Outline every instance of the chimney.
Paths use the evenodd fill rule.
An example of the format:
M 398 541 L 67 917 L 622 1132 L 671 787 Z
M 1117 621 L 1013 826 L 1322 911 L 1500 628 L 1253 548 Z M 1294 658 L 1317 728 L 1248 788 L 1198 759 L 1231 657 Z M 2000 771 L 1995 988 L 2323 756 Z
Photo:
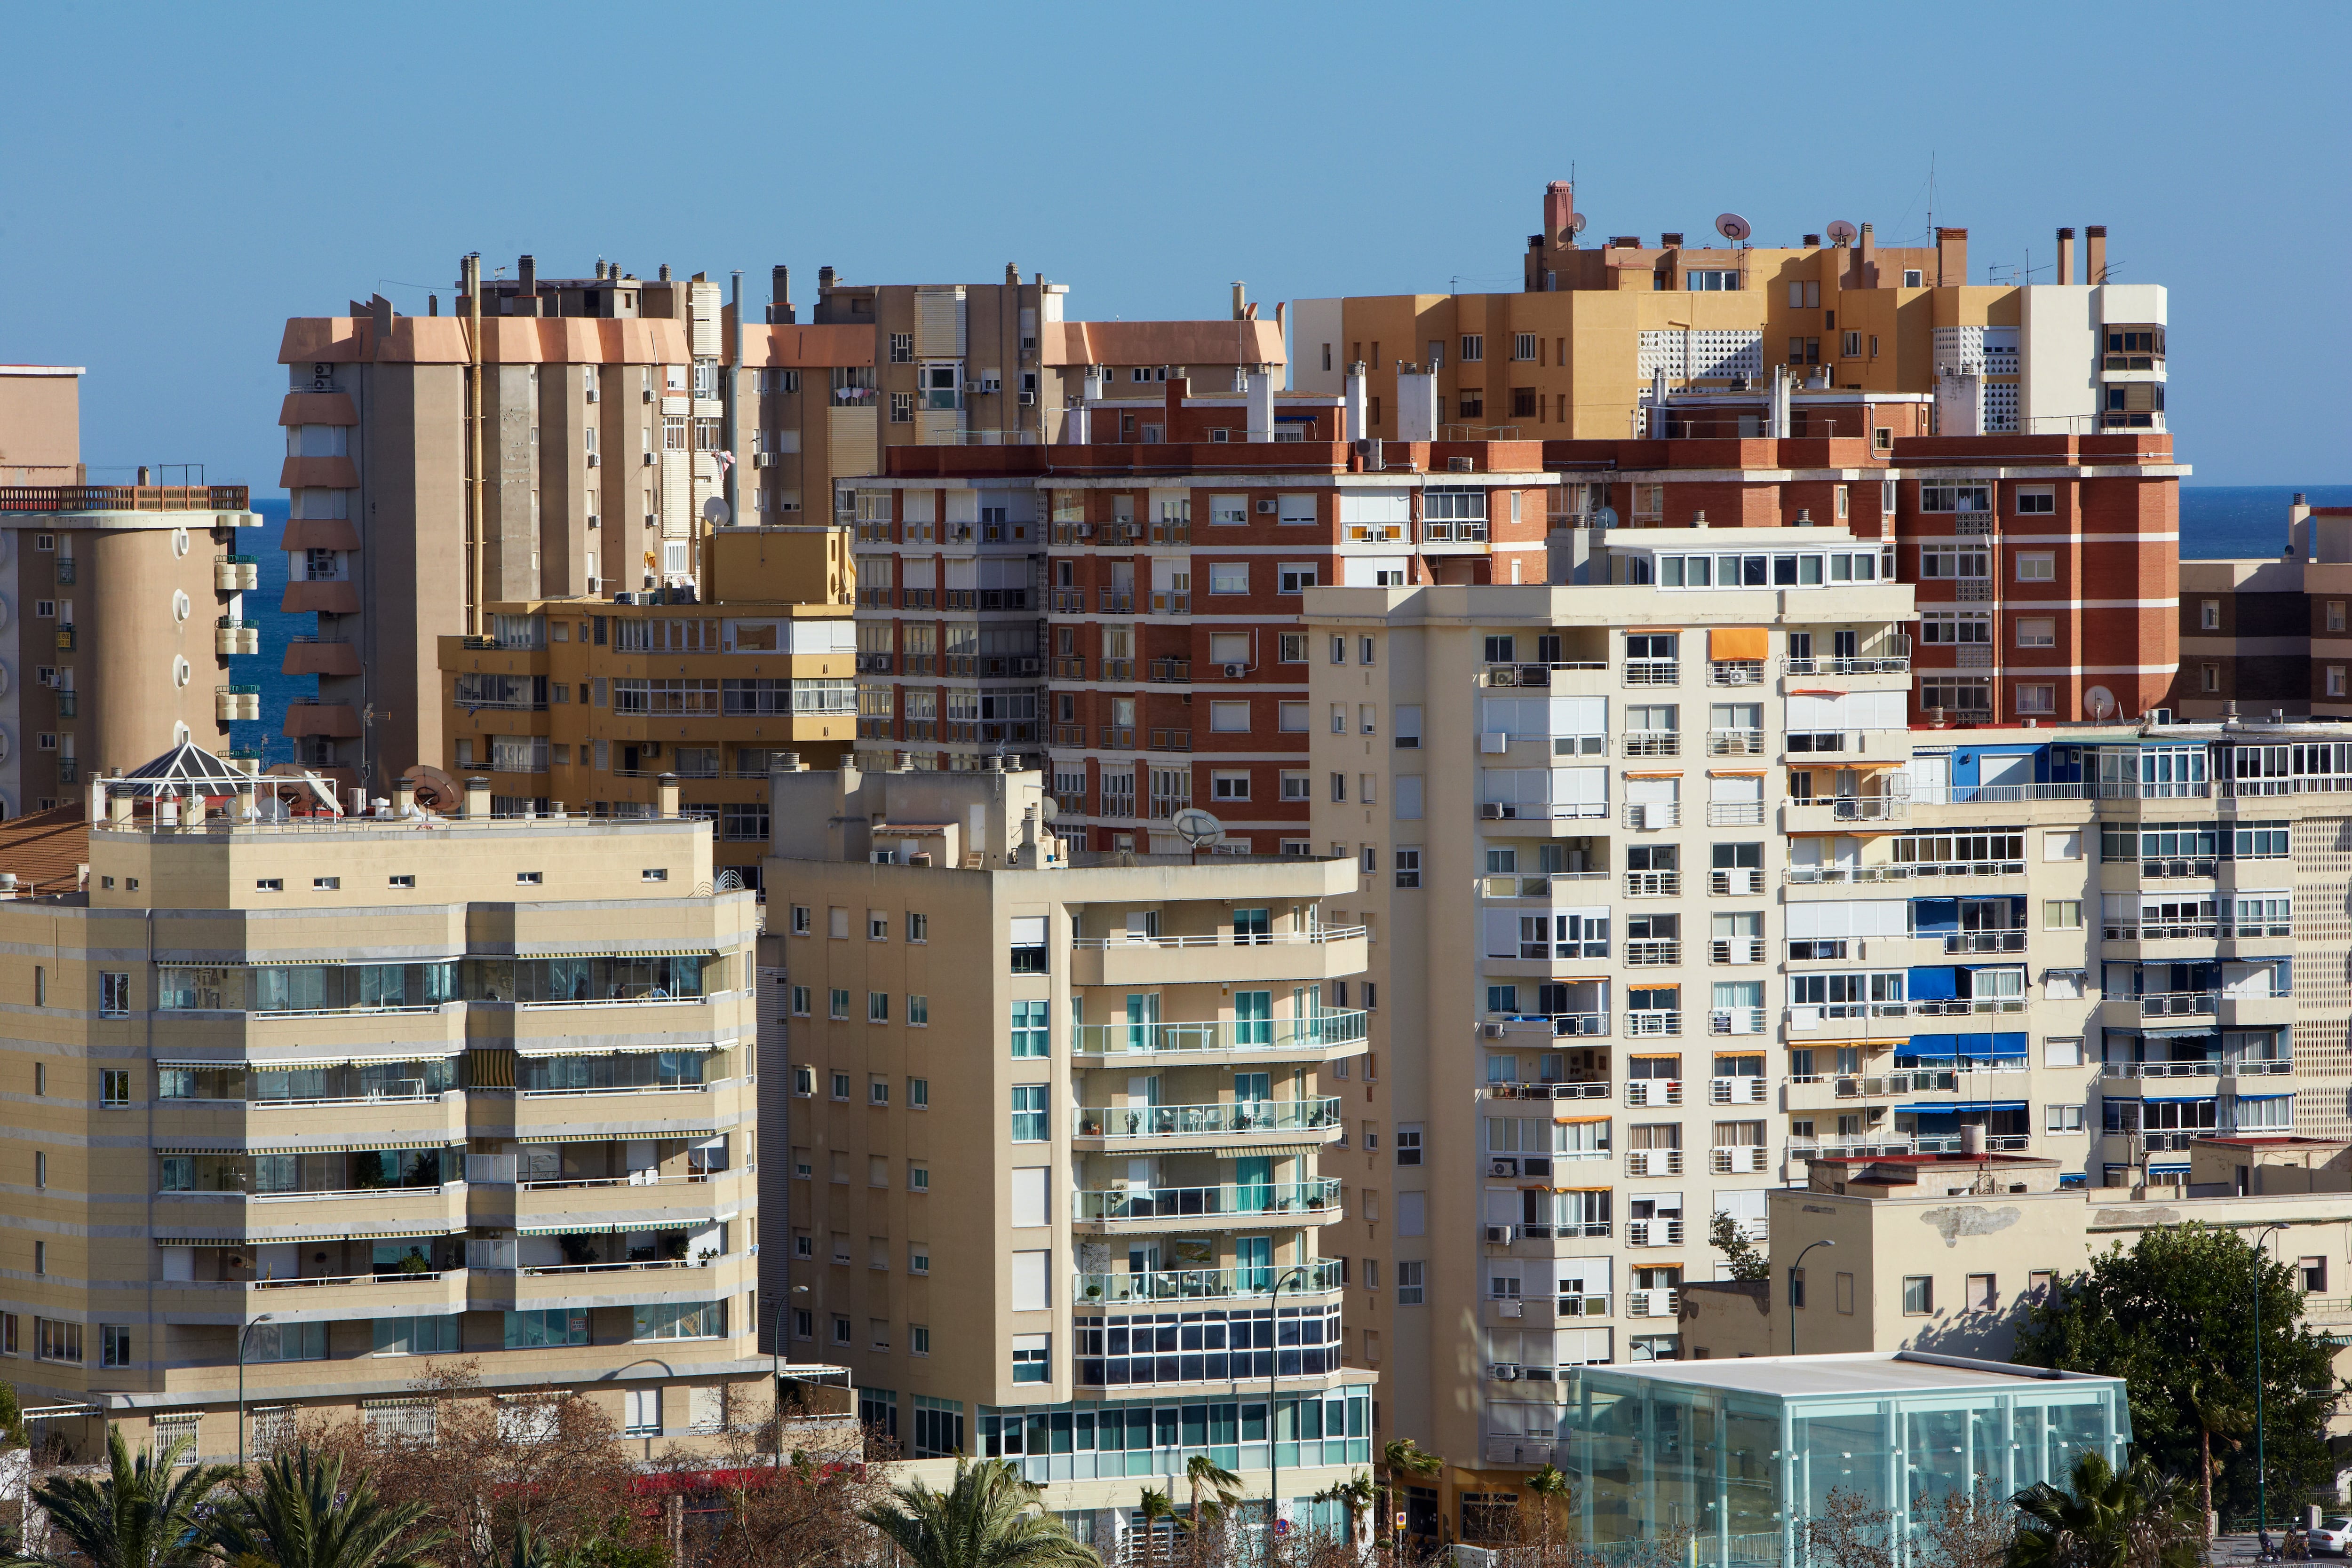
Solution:
M 797 751 L 779 751 L 772 756 L 773 770 L 797 773 L 807 770 Z
M 1816 249 L 1821 246 L 1821 235 L 1817 234 L 1807 234 L 1802 236 L 1802 245 L 1804 248 Z
M 519 256 L 517 270 L 518 287 L 509 314 L 536 317 L 541 313 L 536 291 L 536 267 L 534 256 L 526 254 Z
M 377 340 L 381 342 L 389 336 L 395 313 L 390 301 L 379 293 L 371 297 L 370 310 Z
M 1661 247 L 1664 249 L 1679 249 L 1684 246 L 1685 235 L 1679 232 L 1661 234 Z
M 438 299 L 437 293 L 434 294 L 428 294 L 428 317 L 438 317 Z
M 1432 442 L 1437 439 L 1439 410 L 1438 374 L 1434 371 L 1412 367 L 1401 370 L 1398 375 L 1397 412 L 1398 438 L 1402 441 Z
M 1980 1158 L 1985 1155 L 1985 1126 L 1981 1124 L 1962 1124 L 1959 1128 L 1960 1150 L 1964 1156 Z
M 768 319 L 772 323 L 791 323 L 793 319 L 793 312 L 790 298 L 790 270 L 787 266 L 778 265 L 772 267 L 772 300 Z
M 1572 182 L 1553 181 L 1547 184 L 1543 200 L 1542 241 L 1549 246 L 1571 247 L 1576 244 L 1572 227 L 1573 207 Z
M 673 773 L 666 772 L 656 778 L 656 815 L 666 820 L 676 819 L 680 815 L 680 789 L 677 776 Z
M 1937 286 L 1958 286 L 1966 283 L 1968 229 L 1954 227 L 1940 227 L 1936 230 L 1937 255 Z
M 828 265 L 820 267 L 818 274 L 818 287 L 821 297 L 835 287 L 837 275 L 835 267 Z
M 657 271 L 657 281 L 666 283 L 673 281 L 670 266 L 667 262 L 659 265 Z
M 483 777 L 472 777 L 465 780 L 465 803 L 463 816 L 469 820 L 488 820 L 491 815 L 491 796 L 490 780 Z
M 1860 225 L 1859 247 L 1857 254 L 1857 285 L 1865 288 L 1877 287 L 1874 233 L 1873 223 L 1864 223 Z
M 1009 262 L 1006 264 L 1004 282 L 1007 287 L 1017 287 L 1020 283 L 1019 269 L 1015 264 Z
M 1249 374 L 1246 380 L 1247 424 L 1245 439 L 1251 442 L 1270 443 L 1275 439 L 1273 376 L 1262 371 Z
M 2076 282 L 2076 259 L 2075 233 L 2072 226 L 2059 228 L 2056 232 L 2057 256 L 2053 281 L 2063 286 Z
M 106 787 L 108 821 L 117 826 L 128 826 L 132 821 L 136 793 L 135 786 L 115 782 Z
M 1244 319 L 1245 290 L 1244 282 L 1235 281 L 1232 286 L 1232 319 L 1237 321 Z
M 2086 282 L 2092 285 L 2104 285 L 2106 281 L 2106 230 L 2105 225 L 2087 225 L 2084 230 L 2086 259 Z
M 1363 361 L 1358 360 L 1348 366 L 1344 382 L 1345 422 L 1345 437 L 1350 444 L 1367 439 L 1367 415 L 1366 367 Z
M 137 469 L 136 482 L 139 486 L 146 486 L 152 484 L 150 466 L 144 465 L 139 465 Z
M 597 280 L 602 281 L 606 280 L 608 274 L 608 265 L 604 259 L 600 256 L 595 263 L 595 271 L 594 275 Z

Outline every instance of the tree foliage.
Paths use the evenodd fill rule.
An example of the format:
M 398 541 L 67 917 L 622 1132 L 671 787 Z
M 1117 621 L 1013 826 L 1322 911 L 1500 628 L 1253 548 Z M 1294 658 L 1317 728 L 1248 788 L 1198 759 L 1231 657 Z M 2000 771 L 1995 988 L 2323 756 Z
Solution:
M 215 1552 L 229 1564 L 259 1563 L 277 1568 L 417 1568 L 420 1557 L 438 1544 L 442 1535 L 425 1522 L 425 1509 L 421 1503 L 390 1504 L 381 1500 L 364 1470 L 346 1478 L 341 1458 L 299 1446 L 266 1463 L 251 1484 L 242 1484 L 205 1523 L 205 1531 Z
M 2177 1480 L 2158 1474 L 2144 1456 L 2125 1472 L 2115 1471 L 2103 1456 L 2093 1450 L 2079 1457 L 2073 1472 L 2071 1491 L 2043 1480 L 2020 1493 L 2014 1500 L 2022 1518 L 2007 1556 L 2008 1568 L 2196 1568 L 2202 1559 L 2203 1524 L 2191 1520 L 2193 1501 Z
M 1710 1246 L 1724 1253 L 1732 1280 L 1746 1281 L 1768 1280 L 1771 1271 L 1769 1258 L 1748 1239 L 1736 1219 L 1728 1212 L 1717 1210 L 1711 1220 L 1709 1234 Z
M 2226 1513 L 2253 1512 L 2257 1492 L 2253 1445 L 2236 1437 L 2248 1430 L 2256 1382 L 2255 1292 L 2260 1292 L 2261 1391 L 2273 1513 L 2333 1481 L 2335 1464 L 2327 1448 L 2326 1418 L 2340 1386 L 2332 1371 L 2333 1347 L 2301 1322 L 2303 1298 L 2292 1270 L 2261 1253 L 2235 1232 L 2199 1223 L 2147 1229 L 2127 1250 L 2119 1242 L 2029 1309 L 2013 1353 L 2018 1362 L 2121 1377 L 2127 1386 L 2135 1447 L 2168 1475 L 2196 1475 L 2211 1451 L 2213 1505 Z
M 1002 1460 L 970 1461 L 959 1458 L 950 1489 L 935 1492 L 919 1479 L 893 1489 L 887 1499 L 865 1509 L 862 1517 L 898 1548 L 912 1568 L 1100 1568 L 1100 1559 L 1092 1549 L 1072 1539 L 1059 1519 L 1041 1509 L 1039 1489 L 1023 1479 L 1013 1463 Z
M 61 1536 L 90 1568 L 191 1568 L 205 1558 L 197 1526 L 205 1501 L 234 1473 L 230 1466 L 181 1463 L 194 1439 L 178 1437 L 159 1455 L 142 1445 L 134 1457 L 128 1449 L 119 1427 L 107 1429 L 109 1472 L 101 1480 L 81 1476 L 55 1476 L 32 1488 L 31 1500 L 46 1511 L 51 1534 Z

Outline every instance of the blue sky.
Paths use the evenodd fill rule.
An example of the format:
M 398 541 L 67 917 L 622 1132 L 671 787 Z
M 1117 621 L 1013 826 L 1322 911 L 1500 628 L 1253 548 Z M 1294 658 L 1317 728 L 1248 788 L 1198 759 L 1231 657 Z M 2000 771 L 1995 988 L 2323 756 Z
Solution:
M 1074 315 L 1221 315 L 1234 278 L 1258 298 L 1515 287 L 1544 181 L 1578 172 L 1580 205 L 1600 233 L 1704 232 L 1727 208 L 1780 245 L 1838 217 L 1871 222 L 1887 244 L 1926 233 L 1931 154 L 1937 221 L 1969 228 L 1973 282 L 1993 263 L 2047 265 L 2056 225 L 2106 223 L 2119 277 L 2170 286 L 2171 423 L 2200 483 L 2311 485 L 2352 480 L 2347 136 L 2336 74 L 2352 52 L 2352 7 L 2002 5 L 1833 8 L 1686 4 L 1651 6 L 1321 5 L 405 7 L 57 5 L 11 8 L 12 83 L 0 100 L 0 360 L 84 364 L 84 455 L 94 465 L 202 459 L 214 477 L 275 486 L 280 322 L 378 291 L 416 313 L 470 248 L 499 265 L 528 249 L 545 272 L 581 273 L 602 254 L 645 276 L 662 261 L 763 287 L 771 264 L 791 264 L 803 302 L 820 264 L 863 281 L 989 280 L 1009 261 L 1071 285 Z

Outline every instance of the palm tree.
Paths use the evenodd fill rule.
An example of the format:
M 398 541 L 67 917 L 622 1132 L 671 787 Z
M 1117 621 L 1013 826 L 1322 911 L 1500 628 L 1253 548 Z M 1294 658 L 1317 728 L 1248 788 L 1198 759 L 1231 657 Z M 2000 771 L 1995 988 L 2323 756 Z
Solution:
M 861 1510 L 859 1518 L 887 1536 L 914 1568 L 1102 1568 L 1095 1551 L 1071 1538 L 1060 1519 L 1041 1510 L 1040 1489 L 1024 1479 L 1011 1461 L 959 1459 L 950 1489 L 935 1492 L 920 1480 L 892 1488 L 889 1501 Z
M 1241 1500 L 1243 1488 L 1238 1475 L 1217 1465 L 1208 1455 L 1195 1454 L 1188 1462 L 1185 1473 L 1191 1490 L 1190 1513 L 1194 1568 L 1200 1568 L 1206 1540 L 1203 1525 L 1223 1514 Z M 1212 1500 L 1204 1504 L 1202 1498 L 1204 1490 L 1214 1493 Z
M 1317 1494 L 1318 1500 L 1337 1501 L 1343 1507 L 1347 1522 L 1347 1546 L 1351 1552 L 1358 1551 L 1358 1521 L 1364 1512 L 1375 1506 L 1379 1499 L 1379 1490 L 1366 1473 L 1358 1470 L 1344 1481 L 1336 1483 Z
M 235 1473 L 232 1466 L 181 1464 L 194 1442 L 189 1436 L 174 1439 L 159 1457 L 143 1445 L 132 1458 L 119 1427 L 110 1425 L 107 1433 L 110 1475 L 100 1482 L 79 1477 L 53 1477 L 34 1489 L 31 1499 L 48 1513 L 49 1522 L 93 1568 L 187 1568 L 204 1561 L 204 1545 L 196 1533 L 196 1517 L 205 1500 Z
M 1566 1500 L 1573 1498 L 1574 1483 L 1552 1464 L 1547 1462 L 1528 1482 L 1528 1489 L 1537 1499 L 1540 1548 L 1539 1563 L 1549 1564 L 1551 1560 L 1552 1505 L 1557 1500 Z
M 412 1568 L 443 1539 L 441 1531 L 422 1526 L 428 1510 L 421 1503 L 389 1504 L 380 1499 L 364 1469 L 346 1478 L 341 1458 L 316 1452 L 305 1444 L 281 1453 L 261 1468 L 255 1486 L 240 1489 L 205 1526 L 210 1546 L 227 1563 L 268 1564 L 272 1568 Z M 537 1544 L 526 1539 L 518 1541 L 518 1565 Z
M 2235 1390 L 2229 1385 L 2212 1386 L 2202 1374 L 2187 1378 L 2182 1392 L 2189 1414 L 2196 1425 L 2200 1439 L 2200 1533 L 2210 1538 L 2213 1525 L 2212 1486 L 2219 1467 L 2214 1452 L 2214 1439 L 2218 1435 L 2232 1451 L 2243 1447 L 2239 1436 L 2252 1426 L 2250 1411 L 2233 1396 Z
M 1172 1499 L 1168 1492 L 1148 1488 L 1141 1490 L 1138 1511 L 1143 1518 L 1145 1568 L 1150 1568 L 1156 1551 L 1156 1522 L 1162 1519 L 1174 1520 L 1175 1512 Z
M 511 1546 L 509 1568 L 553 1568 L 555 1559 L 549 1550 L 544 1540 L 532 1530 L 528 1520 L 518 1522 Z
M 2178 1480 L 2159 1476 L 2145 1458 L 2122 1473 L 2115 1470 L 2103 1455 L 2092 1450 L 2079 1457 L 2072 1473 L 2072 1494 L 2045 1480 L 2019 1492 L 2012 1500 L 2023 1517 L 2008 1553 L 2008 1568 L 2075 1568 L 2087 1563 L 2107 1568 L 2195 1568 L 2201 1556 L 2201 1531 L 2187 1517 L 2191 1506 Z
M 1384 1445 L 1381 1457 L 1381 1507 L 1384 1513 L 1392 1508 L 1399 1478 L 1406 1476 L 1430 1477 L 1441 1473 L 1445 1463 L 1442 1458 L 1421 1449 L 1412 1437 L 1392 1438 Z

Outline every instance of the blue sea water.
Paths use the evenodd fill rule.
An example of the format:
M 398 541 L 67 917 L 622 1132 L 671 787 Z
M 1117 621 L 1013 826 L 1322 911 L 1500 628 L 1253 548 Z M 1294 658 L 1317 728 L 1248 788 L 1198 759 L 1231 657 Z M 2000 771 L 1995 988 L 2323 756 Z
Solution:
M 258 557 L 258 590 L 246 596 L 246 614 L 259 624 L 260 654 L 236 661 L 233 681 L 259 685 L 262 719 L 231 726 L 233 740 L 241 747 L 258 749 L 265 764 L 293 760 L 294 746 L 281 734 L 286 708 L 292 698 L 316 695 L 316 679 L 281 674 L 285 650 L 291 636 L 311 632 L 311 617 L 285 614 L 279 608 L 288 579 L 288 561 L 280 545 L 289 503 L 283 497 L 254 500 L 253 506 L 267 520 L 258 543 L 240 542 L 243 549 Z M 2286 542 L 2287 515 L 2294 486 L 2184 486 L 2180 492 L 2180 554 L 2189 559 L 2242 559 L 2277 556 Z M 2306 486 L 2308 501 L 2315 506 L 2352 506 L 2352 486 Z

